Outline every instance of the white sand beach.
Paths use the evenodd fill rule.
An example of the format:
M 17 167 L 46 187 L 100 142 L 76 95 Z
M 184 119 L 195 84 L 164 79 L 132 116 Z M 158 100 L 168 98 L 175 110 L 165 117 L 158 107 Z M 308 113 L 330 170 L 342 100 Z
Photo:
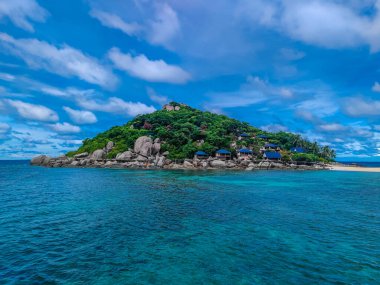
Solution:
M 369 167 L 351 166 L 335 165 L 331 167 L 331 170 L 336 171 L 341 171 L 358 172 L 380 172 L 380 167 Z

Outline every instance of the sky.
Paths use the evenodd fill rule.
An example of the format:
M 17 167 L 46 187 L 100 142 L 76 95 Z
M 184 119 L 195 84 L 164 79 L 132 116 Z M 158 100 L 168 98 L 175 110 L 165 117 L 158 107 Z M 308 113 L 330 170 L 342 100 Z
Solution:
M 340 160 L 380 161 L 380 0 L 221 0 L 217 1 L 183 0 L 150 1 L 146 0 L 0 0 L 0 159 L 25 159 L 39 154 L 58 155 L 77 148 L 83 140 L 116 125 L 122 125 L 135 116 L 161 109 L 163 104 L 172 101 L 186 103 L 193 107 L 226 115 L 244 121 L 271 132 L 286 131 L 298 133 L 309 139 L 334 148 Z

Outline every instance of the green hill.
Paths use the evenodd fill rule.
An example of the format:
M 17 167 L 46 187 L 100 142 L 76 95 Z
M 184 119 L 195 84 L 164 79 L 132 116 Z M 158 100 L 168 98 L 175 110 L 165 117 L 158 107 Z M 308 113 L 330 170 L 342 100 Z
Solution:
M 234 154 L 238 148 L 243 146 L 251 148 L 260 157 L 260 148 L 269 142 L 281 146 L 283 158 L 287 160 L 290 156 L 289 150 L 293 147 L 303 147 L 308 153 L 294 155 L 293 159 L 306 161 L 331 160 L 335 158 L 335 152 L 328 147 L 321 147 L 315 142 L 310 142 L 298 135 L 286 132 L 272 133 L 266 132 L 243 122 L 225 116 L 198 110 L 183 104 L 172 102 L 160 110 L 150 114 L 140 115 L 122 126 L 116 126 L 92 138 L 85 139 L 82 146 L 76 151 L 66 154 L 70 156 L 84 152 L 90 153 L 105 146 L 111 140 L 116 145 L 108 155 L 108 158 L 113 158 L 118 154 L 132 148 L 136 139 L 141 136 L 147 135 L 153 138 L 160 138 L 162 143 L 162 151 L 169 151 L 169 158 L 176 159 L 192 158 L 197 150 L 202 150 L 210 154 L 221 148 L 228 149 Z M 238 141 L 239 134 L 246 133 L 249 137 Z M 265 135 L 265 140 L 259 137 Z

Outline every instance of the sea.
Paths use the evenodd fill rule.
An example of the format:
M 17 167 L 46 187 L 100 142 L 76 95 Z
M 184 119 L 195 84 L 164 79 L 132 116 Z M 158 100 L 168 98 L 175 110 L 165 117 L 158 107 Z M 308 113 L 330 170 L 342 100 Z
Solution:
M 328 171 L 174 171 L 51 168 L 33 167 L 24 161 L 1 161 L 0 166 L 0 284 L 234 284 L 380 284 L 380 173 L 364 173 Z

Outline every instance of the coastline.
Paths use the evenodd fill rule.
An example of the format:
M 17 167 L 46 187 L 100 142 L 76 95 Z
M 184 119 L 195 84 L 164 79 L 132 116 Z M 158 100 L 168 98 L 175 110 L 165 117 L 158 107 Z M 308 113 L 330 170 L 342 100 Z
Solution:
M 330 169 L 333 171 L 337 171 L 356 172 L 367 172 L 380 173 L 380 167 L 364 167 L 358 166 L 340 165 L 332 165 Z

